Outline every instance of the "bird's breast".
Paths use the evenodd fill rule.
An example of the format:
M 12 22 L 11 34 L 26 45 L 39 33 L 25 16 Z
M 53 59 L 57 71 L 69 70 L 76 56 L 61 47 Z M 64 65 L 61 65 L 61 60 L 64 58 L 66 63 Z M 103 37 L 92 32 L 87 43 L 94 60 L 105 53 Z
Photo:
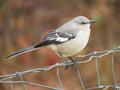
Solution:
M 88 42 L 90 34 L 90 31 L 82 30 L 78 32 L 75 38 L 72 39 L 61 44 L 57 45 L 57 51 L 61 53 L 63 56 L 64 57 L 68 57 L 73 55 L 79 52 L 85 47 Z

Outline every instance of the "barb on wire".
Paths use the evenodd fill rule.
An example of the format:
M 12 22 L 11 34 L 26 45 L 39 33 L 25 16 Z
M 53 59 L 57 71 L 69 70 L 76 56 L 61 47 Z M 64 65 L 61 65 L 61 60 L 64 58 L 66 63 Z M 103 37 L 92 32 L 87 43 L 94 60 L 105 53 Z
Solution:
M 11 88 L 11 90 L 13 90 L 13 85 L 18 84 L 22 84 L 24 88 L 24 90 L 27 90 L 26 85 L 36 86 L 45 88 L 55 90 L 63 90 L 64 86 L 63 88 L 62 78 L 60 76 L 60 71 L 59 67 L 63 67 L 66 66 L 66 63 L 64 62 L 60 63 L 57 63 L 53 65 L 41 68 L 34 69 L 30 70 L 23 71 L 21 72 L 17 72 L 12 74 L 4 75 L 0 76 L 0 84 L 10 84 Z M 96 51 L 92 53 L 87 54 L 78 56 L 75 58 L 74 59 L 75 61 L 78 65 L 81 64 L 89 63 L 90 61 L 95 60 L 96 69 L 97 77 L 97 85 L 99 86 L 94 87 L 86 88 L 81 77 L 80 71 L 78 68 L 76 71 L 78 75 L 78 78 L 80 82 L 83 89 L 84 90 L 89 90 L 98 89 L 107 90 L 107 89 L 112 87 L 113 88 L 116 90 L 120 89 L 120 86 L 118 85 L 116 76 L 114 67 L 115 65 L 114 60 L 115 62 L 114 56 L 115 58 L 114 54 L 118 52 L 120 52 L 120 46 L 117 47 L 112 50 Z M 59 87 L 57 88 L 45 85 L 33 83 L 25 81 L 23 78 L 24 75 L 35 73 L 39 73 L 43 71 L 48 71 L 54 68 L 55 68 L 56 68 L 56 72 L 59 85 Z M 107 55 L 111 55 L 112 57 L 111 56 L 112 60 L 112 67 L 111 65 L 114 82 L 114 85 L 105 85 L 107 86 L 101 85 L 101 80 L 99 70 L 99 63 L 98 65 L 99 58 L 101 58 L 107 56 Z M 14 81 L 11 79 L 17 78 L 15 77 L 19 77 L 20 79 L 20 81 Z M 67 65 L 73 65 L 74 63 L 70 61 L 68 61 Z M 83 61 L 79 61 L 81 57 L 82 58 L 86 58 L 84 57 L 89 57 Z

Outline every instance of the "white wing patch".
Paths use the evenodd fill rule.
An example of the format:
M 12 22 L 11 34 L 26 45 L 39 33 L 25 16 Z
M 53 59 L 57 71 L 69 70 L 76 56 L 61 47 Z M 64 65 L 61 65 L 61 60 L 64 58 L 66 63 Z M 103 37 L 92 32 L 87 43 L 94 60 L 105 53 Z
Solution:
M 56 37 L 56 41 L 63 42 L 67 41 L 69 39 L 67 38 L 58 37 L 57 39 Z
M 59 33 L 56 33 L 57 39 L 56 37 L 56 41 L 60 42 L 64 42 L 70 39 L 66 37 L 61 37 L 57 34 Z
M 53 31 L 49 33 L 43 38 L 43 41 L 35 46 L 36 47 L 38 47 L 52 44 L 59 44 L 67 41 L 71 39 L 75 38 L 76 35 L 71 33 L 66 33 Z

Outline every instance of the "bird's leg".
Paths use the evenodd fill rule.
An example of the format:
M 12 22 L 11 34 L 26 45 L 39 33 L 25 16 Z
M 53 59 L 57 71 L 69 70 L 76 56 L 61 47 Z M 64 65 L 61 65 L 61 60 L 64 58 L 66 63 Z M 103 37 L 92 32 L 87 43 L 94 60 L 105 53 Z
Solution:
M 65 63 L 66 64 L 64 70 L 67 70 L 69 66 L 69 64 L 66 60 Z
M 78 65 L 76 60 L 74 60 L 70 57 L 68 57 L 71 61 L 73 64 L 72 63 L 71 67 L 74 68 L 73 66 L 75 65 L 75 70 L 79 69 L 78 68 Z

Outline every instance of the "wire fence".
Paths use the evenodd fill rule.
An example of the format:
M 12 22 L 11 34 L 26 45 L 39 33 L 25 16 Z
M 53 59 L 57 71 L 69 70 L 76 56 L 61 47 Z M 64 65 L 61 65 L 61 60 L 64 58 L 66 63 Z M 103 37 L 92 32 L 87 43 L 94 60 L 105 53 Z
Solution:
M 118 53 L 120 53 L 120 46 L 117 47 L 111 50 L 97 51 L 96 51 L 92 53 L 87 54 L 78 56 L 75 58 L 74 59 L 75 62 L 71 62 L 71 60 L 66 63 L 67 62 L 57 63 L 53 65 L 41 68 L 40 68 L 29 70 L 24 71 L 20 72 L 12 73 L 14 74 L 4 75 L 0 76 L 0 84 L 6 84 L 10 85 L 10 86 L 9 90 L 14 90 L 14 85 L 19 84 L 21 84 L 23 86 L 23 90 L 28 90 L 26 86 L 27 85 L 41 87 L 46 89 L 55 90 L 64 90 L 63 83 L 64 82 L 61 78 L 60 67 L 65 67 L 67 64 L 67 66 L 70 65 L 70 66 L 74 64 L 77 65 L 85 64 L 90 62 L 93 61 L 95 62 L 95 69 L 97 77 L 97 85 L 93 87 L 85 87 L 85 84 L 81 76 L 81 73 L 79 68 L 76 68 L 76 70 L 80 84 L 80 85 L 82 88 L 82 90 L 108 90 L 112 88 L 114 90 L 120 90 L 120 87 L 118 81 L 119 83 L 120 79 L 119 81 L 116 76 L 115 65 L 115 55 Z M 25 78 L 23 76 L 30 74 L 36 73 L 37 74 L 41 73 L 43 71 L 48 71 L 52 69 L 55 68 L 56 70 L 56 74 L 58 81 L 59 87 L 53 87 L 46 85 L 38 84 L 36 83 L 32 83 L 23 79 Z M 101 81 L 102 77 L 100 77 L 101 74 L 99 70 L 99 62 L 103 57 L 107 56 L 110 55 L 111 57 L 111 67 L 108 68 L 111 68 L 114 84 L 110 85 L 103 85 Z M 20 79 L 18 80 L 13 80 L 15 77 L 16 79 L 16 77 Z M 86 58 L 87 56 L 87 59 L 81 61 L 82 58 Z

